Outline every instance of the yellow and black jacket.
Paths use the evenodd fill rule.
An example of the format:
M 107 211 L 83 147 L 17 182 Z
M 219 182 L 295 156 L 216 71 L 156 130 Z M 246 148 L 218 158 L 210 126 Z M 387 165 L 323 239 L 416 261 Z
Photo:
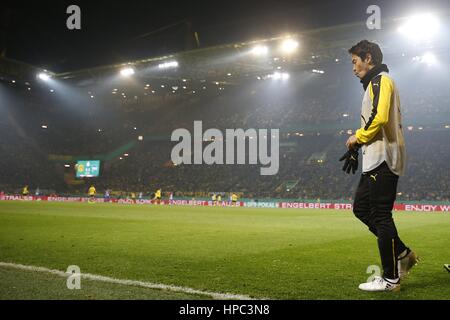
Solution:
M 363 173 L 373 170 L 385 161 L 393 173 L 397 175 L 404 175 L 406 156 L 405 146 L 401 121 L 400 100 L 398 91 L 396 85 L 388 73 L 387 66 L 383 64 L 377 66 L 370 70 L 366 76 L 361 81 L 363 85 L 365 92 L 362 103 L 361 120 L 361 128 L 356 131 L 355 135 L 359 144 L 362 144 L 363 162 L 362 169 Z

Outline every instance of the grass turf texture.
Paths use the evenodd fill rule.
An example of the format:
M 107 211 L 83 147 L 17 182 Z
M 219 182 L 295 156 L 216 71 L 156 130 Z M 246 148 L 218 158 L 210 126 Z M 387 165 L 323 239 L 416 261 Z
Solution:
M 441 266 L 449 260 L 448 245 L 450 238 L 450 215 L 443 213 L 395 213 L 395 220 L 403 241 L 417 252 L 422 259 L 421 264 L 414 268 L 399 293 L 366 293 L 358 290 L 358 284 L 367 280 L 366 268 L 370 265 L 380 265 L 376 239 L 349 211 L 325 210 L 267 209 L 131 205 L 74 203 L 18 202 L 1 201 L 0 206 L 0 261 L 64 270 L 70 265 L 78 265 L 82 272 L 119 278 L 183 286 L 199 290 L 249 295 L 255 298 L 284 299 L 449 299 L 450 276 Z M 0 267 L 0 299 L 101 299 L 105 298 L 170 299 L 196 299 L 205 297 L 165 291 L 132 287 L 82 280 L 82 290 L 69 290 L 65 287 L 67 279 L 47 274 L 40 274 Z

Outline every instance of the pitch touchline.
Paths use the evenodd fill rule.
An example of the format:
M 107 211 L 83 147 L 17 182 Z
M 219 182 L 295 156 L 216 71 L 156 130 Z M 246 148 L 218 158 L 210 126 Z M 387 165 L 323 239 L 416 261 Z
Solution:
M 209 296 L 215 299 L 230 300 L 254 300 L 250 297 L 245 295 L 239 295 L 227 293 L 221 293 L 197 290 L 192 288 L 170 285 L 132 280 L 120 279 L 86 273 L 81 273 L 81 278 L 110 283 L 132 286 L 145 287 L 145 288 L 169 290 L 170 291 Z M 30 266 L 20 264 L 4 262 L 0 262 L 0 267 L 7 267 L 22 270 L 54 274 L 63 277 L 67 277 L 72 274 L 66 272 L 54 269 L 49 269 L 44 267 Z

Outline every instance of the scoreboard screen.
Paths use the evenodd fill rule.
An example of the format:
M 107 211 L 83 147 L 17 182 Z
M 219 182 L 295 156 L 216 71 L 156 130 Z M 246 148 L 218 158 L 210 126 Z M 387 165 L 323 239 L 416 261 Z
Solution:
M 77 178 L 88 177 L 98 177 L 100 172 L 100 161 L 98 160 L 81 160 L 76 162 L 78 163 L 75 165 L 76 171 L 76 176 Z

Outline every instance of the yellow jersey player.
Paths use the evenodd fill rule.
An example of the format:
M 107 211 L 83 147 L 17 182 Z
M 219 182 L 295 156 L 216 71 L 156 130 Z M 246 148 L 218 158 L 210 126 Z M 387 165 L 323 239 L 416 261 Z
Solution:
M 218 194 L 216 200 L 217 198 L 216 204 L 219 203 L 219 205 L 222 200 L 220 199 L 222 199 L 220 194 Z
M 355 135 L 350 136 L 346 143 L 347 149 L 346 157 L 351 165 L 346 171 L 355 173 L 357 166 L 358 149 L 361 148 L 363 157 L 362 166 L 362 174 L 354 197 L 353 211 L 356 217 L 362 221 L 377 238 L 379 252 L 383 269 L 382 277 L 377 276 L 373 280 L 359 285 L 359 289 L 372 292 L 377 291 L 391 292 L 400 290 L 400 280 L 405 278 L 409 271 L 418 261 L 416 253 L 406 246 L 400 238 L 393 218 L 392 211 L 396 197 L 399 177 L 404 174 L 406 161 L 405 144 L 403 134 L 398 87 L 390 75 L 388 67 L 382 63 L 383 54 L 378 44 L 364 40 L 356 44 L 348 51 L 351 56 L 353 72 L 363 85 L 364 94 L 361 112 L 361 128 L 356 131 Z
M 88 190 L 89 200 L 90 203 L 95 202 L 96 189 L 95 188 L 92 184 Z
M 236 194 L 234 193 L 233 192 L 231 197 L 232 201 L 232 206 L 236 206 L 237 202 L 237 198 L 238 198 Z
M 22 195 L 24 196 L 28 196 L 29 192 L 28 187 L 28 185 L 25 185 L 22 190 Z
M 161 204 L 161 189 L 157 189 L 155 193 L 154 201 L 155 200 L 157 201 L 154 203 L 159 204 Z
M 215 193 L 213 193 L 212 198 L 213 207 L 214 206 L 218 205 L 217 204 L 216 198 L 217 200 L 217 198 Z
M 131 199 L 133 203 L 136 203 L 136 194 L 133 192 L 131 192 Z

